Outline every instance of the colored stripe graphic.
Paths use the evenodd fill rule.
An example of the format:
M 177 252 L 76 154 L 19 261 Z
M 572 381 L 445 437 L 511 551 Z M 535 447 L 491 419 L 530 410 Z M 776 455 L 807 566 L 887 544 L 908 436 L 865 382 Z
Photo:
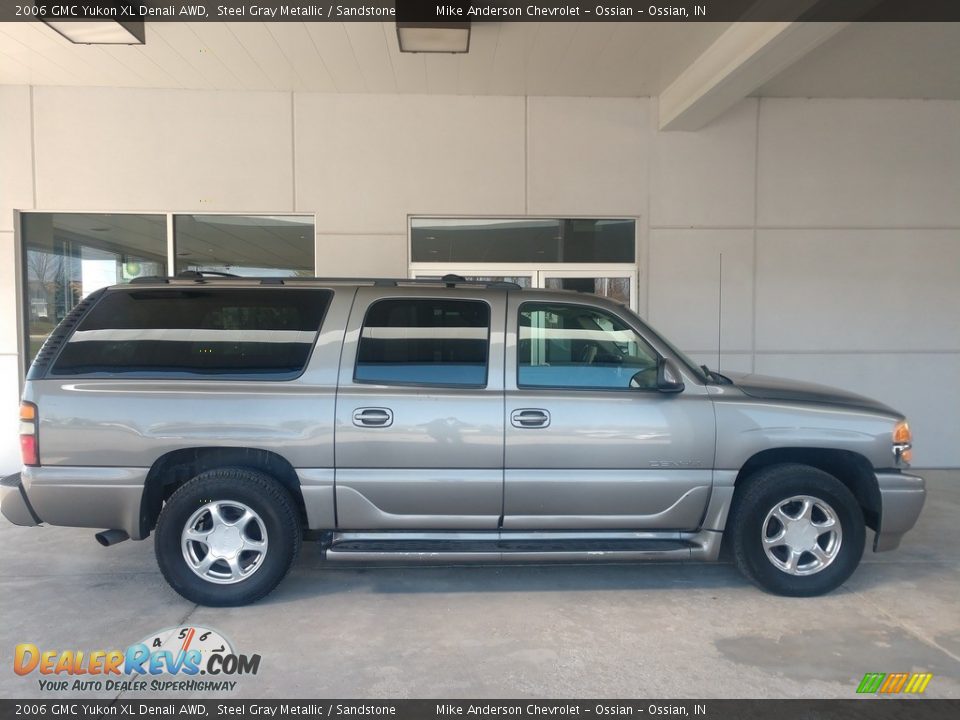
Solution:
M 933 676 L 932 673 L 915 673 L 911 682 L 912 688 L 911 690 L 907 690 L 907 692 L 918 694 L 923 693 Z
M 877 692 L 885 677 L 885 673 L 866 673 L 856 691 L 858 693 L 866 693 L 871 694 Z
M 912 694 L 922 694 L 933 677 L 932 673 L 866 673 L 855 691 L 860 694 L 897 694 L 902 692 Z

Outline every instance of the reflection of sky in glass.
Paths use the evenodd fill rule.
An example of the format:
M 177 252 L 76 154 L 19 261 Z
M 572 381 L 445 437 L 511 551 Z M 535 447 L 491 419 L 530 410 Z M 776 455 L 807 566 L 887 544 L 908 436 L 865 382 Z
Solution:
M 416 262 L 505 263 L 556 263 L 635 262 L 636 222 L 630 219 L 548 218 L 412 218 L 411 223 L 411 260 Z

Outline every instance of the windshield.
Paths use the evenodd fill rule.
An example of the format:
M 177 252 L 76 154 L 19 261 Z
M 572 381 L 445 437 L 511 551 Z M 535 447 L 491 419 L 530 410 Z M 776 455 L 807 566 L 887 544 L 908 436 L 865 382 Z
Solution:
M 712 379 L 704 372 L 702 368 L 684 353 L 630 309 L 625 307 L 626 310 L 637 320 L 641 327 L 647 331 L 661 343 L 702 383 L 711 383 Z

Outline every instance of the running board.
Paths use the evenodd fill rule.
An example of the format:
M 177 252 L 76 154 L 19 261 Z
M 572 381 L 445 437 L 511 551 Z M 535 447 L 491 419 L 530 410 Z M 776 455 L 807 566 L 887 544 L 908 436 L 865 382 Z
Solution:
M 584 532 L 438 532 L 420 533 L 399 531 L 395 532 L 337 532 L 327 535 L 322 542 L 327 560 L 348 562 L 381 561 L 430 563 L 471 562 L 679 561 L 716 559 L 721 534 L 709 530 L 700 533 Z

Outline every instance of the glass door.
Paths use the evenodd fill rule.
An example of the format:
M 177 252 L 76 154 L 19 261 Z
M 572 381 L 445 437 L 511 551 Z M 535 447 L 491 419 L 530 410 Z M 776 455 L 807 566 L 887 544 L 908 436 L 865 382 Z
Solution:
M 541 287 L 537 283 L 537 272 L 527 267 L 513 267 L 505 265 L 484 266 L 472 265 L 464 266 L 452 266 L 432 267 L 428 269 L 415 269 L 411 271 L 411 278 L 430 279 L 439 279 L 445 275 L 450 274 L 459 275 L 470 281 L 489 282 L 513 282 L 524 288 Z
M 636 309 L 636 272 L 632 270 L 614 270 L 601 267 L 585 270 L 563 269 L 538 272 L 538 287 L 549 289 L 581 291 L 594 294 Z
M 411 277 L 437 279 L 447 274 L 459 275 L 468 280 L 481 281 L 503 281 L 516 283 L 525 288 L 569 290 L 591 293 L 607 298 L 636 310 L 636 293 L 637 273 L 632 267 L 622 268 L 607 266 L 598 266 L 587 269 L 581 267 L 559 267 L 549 270 L 541 270 L 526 266 L 497 265 L 487 266 L 472 265 L 454 266 L 434 266 L 427 268 L 411 269 Z

